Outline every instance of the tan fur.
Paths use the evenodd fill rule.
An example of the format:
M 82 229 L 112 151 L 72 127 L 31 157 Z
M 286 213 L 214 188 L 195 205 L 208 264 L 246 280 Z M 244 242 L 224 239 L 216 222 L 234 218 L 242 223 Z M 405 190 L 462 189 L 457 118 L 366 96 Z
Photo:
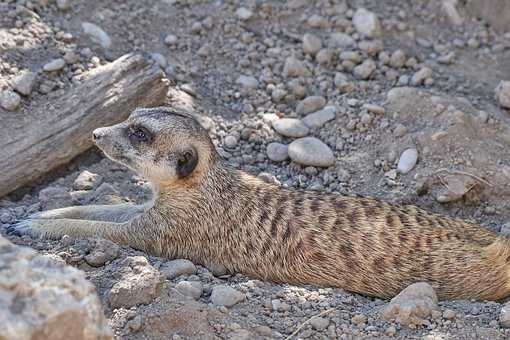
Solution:
M 67 208 L 41 213 L 25 223 L 25 231 L 47 237 L 60 237 L 65 234 L 76 236 L 101 236 L 155 255 L 171 258 L 186 258 L 205 265 L 220 265 L 232 272 L 240 272 L 259 279 L 298 284 L 307 283 L 322 286 L 333 286 L 368 295 L 386 298 L 392 297 L 410 284 L 421 281 L 429 282 L 436 289 L 440 299 L 468 298 L 498 300 L 510 294 L 510 240 L 471 223 L 430 213 L 413 206 L 399 206 L 371 198 L 286 190 L 224 165 L 206 134 L 197 126 L 194 132 L 187 135 L 180 126 L 182 121 L 189 119 L 175 114 L 169 109 L 158 108 L 148 112 L 164 112 L 157 117 L 161 127 L 152 146 L 166 155 L 174 149 L 193 144 L 199 151 L 199 163 L 191 175 L 179 179 L 169 164 L 159 169 L 156 186 L 157 196 L 152 206 L 132 208 L 138 215 L 126 214 L 126 207 L 104 206 L 95 208 L 79 207 Z M 147 114 L 142 110 L 129 118 L 136 121 Z M 152 164 L 147 159 L 143 168 L 150 173 Z M 163 179 L 161 169 L 168 169 L 169 177 Z M 76 216 L 76 210 L 92 210 Z M 86 218 L 99 220 L 76 220 L 71 218 Z M 106 146 L 101 147 L 114 159 Z M 104 211 L 95 215 L 91 211 Z

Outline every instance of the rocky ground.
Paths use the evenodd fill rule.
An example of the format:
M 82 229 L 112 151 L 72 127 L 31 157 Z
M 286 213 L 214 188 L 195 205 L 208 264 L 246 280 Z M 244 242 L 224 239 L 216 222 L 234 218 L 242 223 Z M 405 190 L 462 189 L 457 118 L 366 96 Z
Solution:
M 497 32 L 481 21 L 468 18 L 464 12 L 446 11 L 439 1 L 225 1 L 119 1 L 22 0 L 0 1 L 0 84 L 0 114 L 20 115 L 65 93 L 85 72 L 131 51 L 148 51 L 173 83 L 167 99 L 169 104 L 195 107 L 222 155 L 237 167 L 287 187 L 335 192 L 367 194 L 396 202 L 417 204 L 428 210 L 475 221 L 497 232 L 510 234 L 510 82 L 510 33 Z M 203 339 L 312 338 L 507 339 L 510 335 L 510 305 L 499 302 L 450 301 L 436 303 L 433 291 L 425 285 L 412 286 L 391 303 L 350 293 L 340 289 L 279 285 L 209 270 L 184 260 L 168 261 L 100 240 L 42 240 L 6 235 L 5 228 L 32 212 L 79 204 L 145 201 L 151 197 L 147 182 L 92 150 L 29 188 L 24 188 L 0 200 L 0 232 L 15 244 L 31 246 L 41 254 L 82 269 L 98 291 L 108 322 L 117 339 Z

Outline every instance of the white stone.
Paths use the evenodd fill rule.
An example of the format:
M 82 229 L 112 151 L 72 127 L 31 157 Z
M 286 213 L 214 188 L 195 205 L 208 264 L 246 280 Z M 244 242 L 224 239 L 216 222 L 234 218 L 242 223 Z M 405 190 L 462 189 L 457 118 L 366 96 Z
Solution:
M 102 176 L 94 173 L 92 173 L 86 170 L 83 170 L 76 179 L 73 184 L 73 188 L 76 190 L 90 190 L 100 185 L 103 179 Z
M 303 37 L 303 49 L 304 53 L 312 55 L 315 55 L 322 47 L 322 42 L 320 38 L 312 34 L 308 33 L 306 33 Z
M 258 81 L 255 77 L 251 76 L 241 75 L 237 78 L 236 83 L 237 83 L 241 85 L 246 89 L 251 90 L 249 89 L 254 89 L 258 87 Z
M 47 72 L 59 71 L 60 70 L 66 65 L 65 60 L 62 58 L 57 58 L 59 59 L 55 59 L 47 63 L 43 66 L 43 70 Z
M 358 33 L 363 36 L 370 37 L 376 37 L 381 35 L 381 26 L 378 17 L 374 13 L 367 10 L 363 8 L 359 8 L 355 13 L 352 19 L 352 23 Z
M 510 109 L 510 81 L 501 81 L 498 85 L 495 90 L 496 98 L 500 106 L 505 108 Z
M 418 159 L 418 152 L 417 150 L 413 148 L 408 148 L 410 149 L 407 149 L 402 153 L 398 162 L 397 169 L 400 173 L 405 174 L 406 174 L 412 170 L 416 164 Z
M 236 147 L 238 141 L 236 137 L 231 135 L 227 135 L 224 140 L 224 144 L 226 147 L 231 149 Z
M 304 124 L 311 128 L 317 128 L 323 126 L 327 122 L 333 120 L 336 116 L 337 109 L 333 106 L 327 106 L 322 109 L 313 113 L 309 114 L 301 120 L 305 123 Z
M 27 71 L 22 73 L 13 80 L 12 85 L 14 89 L 15 90 L 19 93 L 25 96 L 29 96 L 32 92 L 34 86 L 36 82 L 36 74 L 32 72 Z
M 329 39 L 328 45 L 329 47 L 338 48 L 344 48 L 353 46 L 355 42 L 353 38 L 347 34 L 345 33 L 339 32 L 335 32 L 333 33 L 332 33 Z
M 164 40 L 165 44 L 170 45 L 176 44 L 178 40 L 178 37 L 176 35 L 172 34 L 168 34 L 165 38 Z
M 288 151 L 291 160 L 299 164 L 307 166 L 329 167 L 334 164 L 335 160 L 333 152 L 325 143 L 314 137 L 304 137 L 290 143 Z
M 211 302 L 216 306 L 221 306 L 230 307 L 244 300 L 245 299 L 245 295 L 237 290 L 228 286 L 216 286 L 212 289 L 211 298 Z
M 272 125 L 275 130 L 280 134 L 287 137 L 294 137 L 294 138 L 306 136 L 309 132 L 309 129 L 301 120 L 293 118 L 281 118 L 281 119 L 273 121 Z
M 150 55 L 152 59 L 156 61 L 159 66 L 164 69 L 167 65 L 167 61 L 165 57 L 162 54 L 158 53 L 151 53 Z
M 284 144 L 276 142 L 272 142 L 267 145 L 266 150 L 267 155 L 269 159 L 275 162 L 279 162 L 284 161 L 288 159 L 288 146 Z
M 12 111 L 16 110 L 19 106 L 21 101 L 21 97 L 18 94 L 11 90 L 5 90 L 0 92 L 0 106 L 6 110 L 11 111 Z
M 361 64 L 353 68 L 353 75 L 359 79 L 368 79 L 376 69 L 377 67 L 374 61 L 370 59 L 367 59 Z
M 236 10 L 236 14 L 239 19 L 244 21 L 249 19 L 253 16 L 253 12 L 246 8 L 242 7 Z
M 86 34 L 90 37 L 93 42 L 97 43 L 104 48 L 110 48 L 112 43 L 110 38 L 109 36 L 103 29 L 96 25 L 88 22 L 83 22 L 82 24 L 82 28 L 85 34 Z

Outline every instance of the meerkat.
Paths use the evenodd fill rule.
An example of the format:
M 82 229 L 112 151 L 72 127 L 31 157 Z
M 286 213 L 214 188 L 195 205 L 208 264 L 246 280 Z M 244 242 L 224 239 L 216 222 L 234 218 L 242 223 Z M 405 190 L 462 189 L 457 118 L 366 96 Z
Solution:
M 510 294 L 510 239 L 468 222 L 427 212 L 415 206 L 393 204 L 372 198 L 356 197 L 307 191 L 293 191 L 268 183 L 226 165 L 217 152 L 207 132 L 189 112 L 161 107 L 135 110 L 126 121 L 116 125 L 95 129 L 92 139 L 107 157 L 137 172 L 149 180 L 154 188 L 154 200 L 143 205 L 130 204 L 79 206 L 40 212 L 10 227 L 11 232 L 49 238 L 59 238 L 65 235 L 76 237 L 101 237 L 157 256 L 169 258 L 184 258 L 206 266 L 222 266 L 230 272 L 275 282 L 336 287 L 370 296 L 390 299 L 411 283 L 426 281 L 434 287 L 440 299 L 465 299 L 498 300 Z

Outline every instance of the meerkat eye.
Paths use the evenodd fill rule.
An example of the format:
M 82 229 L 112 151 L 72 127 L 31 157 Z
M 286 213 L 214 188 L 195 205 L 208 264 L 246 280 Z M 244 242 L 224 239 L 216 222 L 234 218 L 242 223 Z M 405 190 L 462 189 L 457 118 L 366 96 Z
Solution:
M 150 143 L 152 139 L 152 135 L 151 134 L 147 129 L 142 126 L 130 126 L 128 132 L 129 138 L 137 142 L 139 142 Z

